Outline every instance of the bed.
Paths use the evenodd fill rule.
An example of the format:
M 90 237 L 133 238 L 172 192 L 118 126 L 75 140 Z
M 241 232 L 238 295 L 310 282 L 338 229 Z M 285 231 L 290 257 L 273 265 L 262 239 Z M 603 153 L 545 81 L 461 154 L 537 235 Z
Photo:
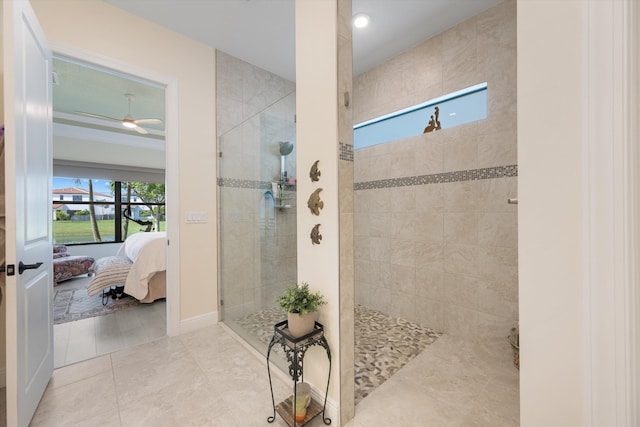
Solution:
M 122 245 L 114 257 L 99 258 L 94 265 L 94 277 L 88 288 L 89 295 L 93 295 L 109 287 L 124 284 L 124 292 L 134 297 L 144 303 L 149 303 L 162 298 L 166 298 L 166 232 L 143 232 L 130 235 Z

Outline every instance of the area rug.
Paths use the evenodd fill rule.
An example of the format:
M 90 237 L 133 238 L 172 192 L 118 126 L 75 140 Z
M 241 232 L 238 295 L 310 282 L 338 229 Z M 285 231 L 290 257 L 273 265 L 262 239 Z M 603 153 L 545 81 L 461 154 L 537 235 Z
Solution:
M 140 304 L 138 300 L 128 295 L 120 299 L 109 299 L 106 305 L 102 305 L 102 293 L 91 296 L 87 294 L 87 287 L 90 282 L 90 278 L 76 278 L 61 283 L 54 288 L 54 324 L 60 324 L 92 317 L 100 316 L 134 307 Z
M 442 334 L 431 329 L 408 321 L 404 319 L 393 317 L 372 309 L 358 305 L 355 309 L 355 403 L 357 404 L 435 341 Z M 236 322 L 267 347 L 273 334 L 273 324 L 286 319 L 286 313 L 277 307 L 245 316 Z

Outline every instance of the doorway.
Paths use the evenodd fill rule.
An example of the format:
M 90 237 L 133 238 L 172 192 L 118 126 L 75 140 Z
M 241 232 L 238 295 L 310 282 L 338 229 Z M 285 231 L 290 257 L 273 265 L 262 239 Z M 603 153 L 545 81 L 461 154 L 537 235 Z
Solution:
M 149 229 L 166 234 L 169 216 L 164 205 L 167 176 L 165 127 L 167 120 L 166 114 L 167 84 L 141 77 L 141 73 L 107 64 L 94 62 L 93 58 L 57 52 L 53 59 L 53 204 L 52 223 L 54 245 L 64 247 L 71 257 L 88 257 L 97 261 L 120 254 L 119 249 L 126 239 Z M 88 272 L 57 283 L 54 287 L 54 367 L 59 367 L 166 336 L 168 303 L 162 297 L 144 305 L 135 297 L 115 293 L 117 284 L 89 296 L 88 288 L 93 279 Z M 150 228 L 139 226 L 145 220 L 153 224 Z M 166 262 L 167 254 L 165 242 L 163 257 Z M 128 218 L 123 218 L 123 211 L 128 212 Z M 103 296 L 113 290 L 113 295 Z

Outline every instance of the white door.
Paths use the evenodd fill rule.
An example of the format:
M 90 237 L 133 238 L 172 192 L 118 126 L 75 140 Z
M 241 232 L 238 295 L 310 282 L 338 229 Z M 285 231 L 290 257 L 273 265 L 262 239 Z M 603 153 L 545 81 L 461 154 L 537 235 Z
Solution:
M 3 1 L 4 116 L 5 132 L 4 162 L 6 221 L 6 334 L 7 418 L 8 426 L 28 426 L 53 372 L 52 257 L 50 212 L 51 206 L 52 158 L 51 52 L 29 2 L 25 0 Z

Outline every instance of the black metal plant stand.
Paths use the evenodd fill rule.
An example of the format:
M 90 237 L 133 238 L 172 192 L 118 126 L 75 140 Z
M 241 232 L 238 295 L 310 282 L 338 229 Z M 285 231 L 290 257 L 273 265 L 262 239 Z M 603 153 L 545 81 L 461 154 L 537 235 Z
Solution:
M 303 426 L 321 413 L 325 425 L 331 424 L 331 419 L 325 416 L 331 369 L 331 354 L 324 332 L 323 326 L 316 321 L 313 331 L 299 338 L 294 338 L 289 333 L 287 320 L 274 324 L 274 333 L 269 345 L 267 353 L 267 366 L 273 409 L 273 415 L 267 418 L 268 423 L 274 423 L 276 416 L 276 411 L 290 427 Z M 295 403 L 298 380 L 304 381 L 303 362 L 306 351 L 314 345 L 322 346 L 326 351 L 329 362 L 329 370 L 323 407 L 313 399 L 307 409 L 307 414 L 303 422 L 297 423 L 295 417 Z M 281 402 L 276 406 L 274 398 L 269 361 L 271 350 L 276 343 L 280 344 L 285 352 L 289 366 L 289 373 L 294 383 L 294 391 L 293 395 Z

